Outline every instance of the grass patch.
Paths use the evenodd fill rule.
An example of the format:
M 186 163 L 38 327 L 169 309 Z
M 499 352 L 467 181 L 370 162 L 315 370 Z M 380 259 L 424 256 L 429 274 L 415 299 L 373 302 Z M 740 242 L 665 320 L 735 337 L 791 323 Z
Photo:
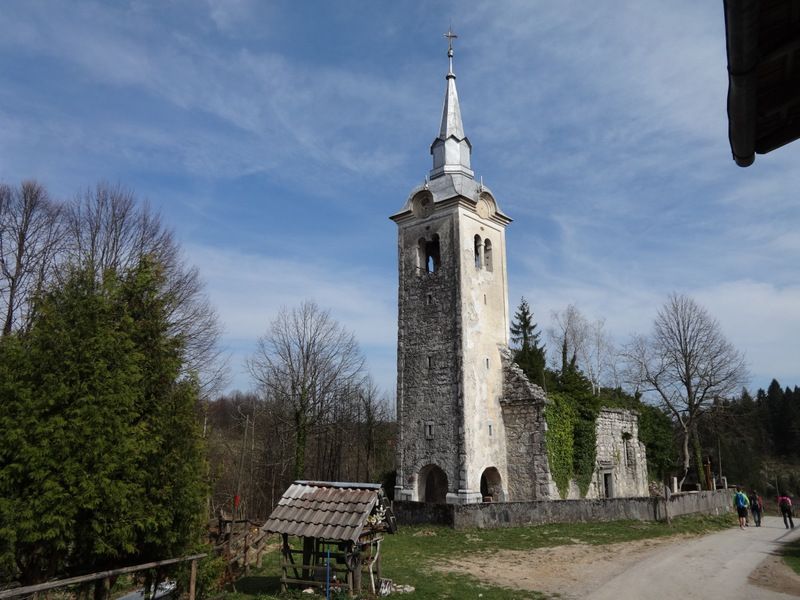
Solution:
M 484 600 L 540 600 L 548 597 L 543 594 L 488 585 L 472 577 L 435 571 L 435 567 L 447 561 L 481 552 L 508 550 L 524 551 L 539 548 L 580 543 L 597 545 L 689 534 L 698 535 L 732 527 L 733 523 L 729 515 L 715 516 L 701 515 L 675 519 L 671 526 L 655 522 L 630 521 L 543 525 L 497 529 L 477 529 L 458 531 L 445 527 L 431 526 L 402 526 L 397 535 L 387 536 L 382 547 L 383 561 L 383 575 L 396 583 L 412 585 L 416 590 L 414 598 L 450 600 L 473 598 Z M 280 596 L 280 583 L 279 554 L 277 550 L 264 556 L 264 568 L 236 582 L 236 591 L 225 594 L 225 600 L 266 600 L 307 597 L 293 592 Z M 368 585 L 368 575 L 363 584 Z
M 798 574 L 800 574 L 800 539 L 787 544 L 783 550 L 783 559 L 786 564 Z

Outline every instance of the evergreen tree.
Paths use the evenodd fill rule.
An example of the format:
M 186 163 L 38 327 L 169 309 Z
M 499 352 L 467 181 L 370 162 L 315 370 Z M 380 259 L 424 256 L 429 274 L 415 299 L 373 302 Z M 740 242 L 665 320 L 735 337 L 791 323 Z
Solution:
M 773 378 L 768 388 L 766 394 L 766 401 L 770 422 L 770 431 L 774 446 L 775 453 L 780 456 L 787 456 L 791 451 L 794 440 L 790 439 L 789 429 L 789 425 L 787 417 L 788 408 L 784 392 L 779 382 Z
M 524 296 L 516 312 L 510 329 L 512 342 L 514 346 L 514 359 L 526 375 L 530 381 L 544 387 L 545 383 L 545 346 L 540 344 L 540 332 L 536 331 L 537 325 L 534 321 L 532 312 Z
M 3 402 L 0 421 L 0 527 L 6 541 L 0 548 L 0 564 L 5 566 L 2 579 L 18 577 L 25 583 L 178 553 L 190 543 L 203 508 L 202 453 L 194 410 L 198 385 L 180 378 L 182 339 L 170 335 L 166 300 L 161 292 L 163 279 L 159 266 L 145 259 L 137 266 L 120 276 L 110 270 L 100 280 L 89 270 L 74 270 L 62 285 L 39 299 L 30 330 L 0 339 L 0 392 Z

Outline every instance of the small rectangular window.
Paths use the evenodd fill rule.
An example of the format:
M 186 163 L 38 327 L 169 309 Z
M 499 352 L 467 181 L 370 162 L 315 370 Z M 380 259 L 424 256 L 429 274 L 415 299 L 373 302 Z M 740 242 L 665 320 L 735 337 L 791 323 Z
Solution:
M 428 369 L 431 369 L 432 367 L 432 356 L 427 356 L 427 365 Z
M 488 356 L 485 360 L 485 364 L 487 369 L 489 368 L 489 360 Z
M 429 421 L 425 422 L 425 438 L 428 439 L 433 439 L 434 437 L 434 424 L 432 421 Z
M 491 423 L 489 423 L 488 426 L 488 431 L 489 437 L 492 437 L 493 433 L 493 427 Z

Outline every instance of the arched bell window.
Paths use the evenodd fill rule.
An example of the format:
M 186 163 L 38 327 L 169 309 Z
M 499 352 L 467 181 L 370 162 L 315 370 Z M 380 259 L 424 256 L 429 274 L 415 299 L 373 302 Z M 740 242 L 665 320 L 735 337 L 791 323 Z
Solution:
M 424 238 L 419 238 L 416 249 L 415 266 L 418 274 L 427 273 L 435 273 L 440 268 L 440 247 L 438 234 L 433 234 L 431 241 Z
M 490 239 L 485 239 L 483 247 L 483 265 L 487 271 L 493 271 L 492 258 L 492 245 Z
M 440 266 L 440 247 L 438 234 L 434 234 L 431 241 L 426 242 L 425 249 L 426 261 L 425 259 L 426 271 L 429 273 L 434 273 L 438 271 Z

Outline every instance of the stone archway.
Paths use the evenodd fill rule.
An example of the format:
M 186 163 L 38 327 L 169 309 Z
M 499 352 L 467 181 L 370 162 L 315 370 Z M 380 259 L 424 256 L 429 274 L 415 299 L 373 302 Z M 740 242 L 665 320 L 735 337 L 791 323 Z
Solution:
M 431 464 L 422 468 L 419 473 L 418 480 L 418 497 L 419 501 L 429 503 L 445 503 L 448 489 L 448 481 L 445 472 L 438 466 Z
M 505 496 L 502 485 L 502 479 L 498 470 L 494 467 L 488 467 L 482 472 L 480 484 L 481 494 L 483 501 L 496 502 L 500 502 L 505 501 Z

